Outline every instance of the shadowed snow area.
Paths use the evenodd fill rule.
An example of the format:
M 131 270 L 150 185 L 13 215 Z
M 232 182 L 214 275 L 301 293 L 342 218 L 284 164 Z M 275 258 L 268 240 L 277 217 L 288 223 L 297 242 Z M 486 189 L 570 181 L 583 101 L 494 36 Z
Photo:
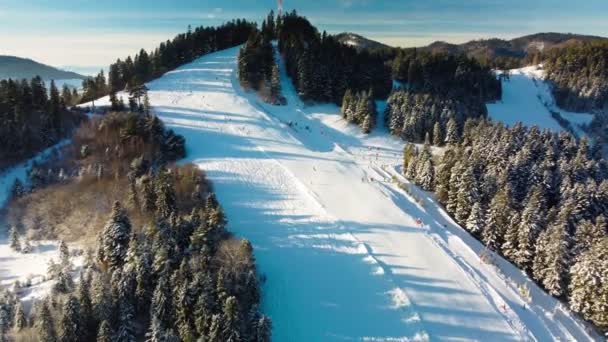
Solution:
M 449 219 L 427 193 L 419 192 L 424 205 L 419 204 L 389 180 L 394 176 L 398 178 L 403 142 L 389 136 L 381 126 L 368 137 L 341 119 L 336 105 L 302 106 L 281 65 L 283 92 L 288 101 L 288 106 L 278 107 L 262 103 L 255 94 L 242 92 L 235 71 L 238 47 L 205 56 L 150 83 L 150 99 L 155 110 L 167 125 L 186 137 L 188 157 L 186 161 L 195 163 L 206 171 L 229 218 L 229 229 L 253 243 L 260 273 L 267 277 L 263 287 L 263 310 L 273 319 L 273 340 L 278 341 L 360 341 L 457 340 L 501 341 L 506 340 L 589 340 L 593 338 L 567 310 L 550 313 L 559 303 L 530 283 L 533 300 L 529 309 L 525 309 L 515 286 L 528 279 L 511 265 L 497 258 L 502 271 L 480 262 L 478 256 L 483 247 Z

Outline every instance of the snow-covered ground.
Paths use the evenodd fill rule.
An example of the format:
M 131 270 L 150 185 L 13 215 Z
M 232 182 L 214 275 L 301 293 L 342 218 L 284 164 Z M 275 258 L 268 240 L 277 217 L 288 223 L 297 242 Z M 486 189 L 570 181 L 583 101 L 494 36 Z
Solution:
M 260 272 L 265 274 L 263 309 L 273 320 L 275 341 L 345 341 L 468 340 L 494 341 L 511 340 L 586 340 L 599 339 L 554 299 L 546 295 L 513 266 L 495 255 L 495 266 L 479 261 L 483 246 L 453 222 L 429 195 L 411 186 L 399 174 L 403 142 L 391 137 L 382 126 L 369 136 L 362 135 L 358 128 L 343 122 L 335 105 L 305 107 L 299 100 L 282 67 L 282 86 L 289 105 L 280 107 L 264 104 L 253 94 L 244 93 L 239 86 L 236 73 L 237 47 L 209 55 L 169 73 L 149 84 L 151 104 L 167 125 L 186 137 L 189 162 L 195 163 L 206 171 L 227 213 L 230 229 L 253 242 Z M 517 287 L 525 282 L 531 287 L 531 301 L 526 309 Z M 394 177 L 416 195 L 415 200 L 390 179 Z
M 48 294 L 54 281 L 45 280 L 49 262 L 53 259 L 58 262 L 59 250 L 59 241 L 31 241 L 31 253 L 21 253 L 13 251 L 9 246 L 8 231 L 9 227 L 4 222 L 0 221 L 0 287 L 11 287 L 17 281 L 22 284 L 29 282 L 32 286 L 24 287 L 17 291 L 27 311 L 32 301 Z M 11 188 L 16 179 L 20 179 L 23 183 L 27 184 L 26 175 L 33 162 L 40 162 L 69 141 L 66 140 L 43 151 L 33 158 L 12 168 L 0 173 L 0 209 L 4 206 L 10 195 Z M 81 256 L 72 260 L 78 270 L 84 260 Z M 25 241 L 22 239 L 22 246 Z
M 557 107 L 554 100 L 548 84 L 545 80 L 545 74 L 541 66 L 531 66 L 509 71 L 509 80 L 502 81 L 502 100 L 487 105 L 488 111 L 491 118 L 496 121 L 500 121 L 510 126 L 520 121 L 527 126 L 537 125 L 542 129 L 546 128 L 555 131 L 559 131 L 563 129 L 551 115 L 549 110 L 560 113 L 562 117 L 570 122 L 577 135 L 583 135 L 580 125 L 589 124 L 593 118 L 593 114 L 587 113 L 574 113 L 565 111 Z

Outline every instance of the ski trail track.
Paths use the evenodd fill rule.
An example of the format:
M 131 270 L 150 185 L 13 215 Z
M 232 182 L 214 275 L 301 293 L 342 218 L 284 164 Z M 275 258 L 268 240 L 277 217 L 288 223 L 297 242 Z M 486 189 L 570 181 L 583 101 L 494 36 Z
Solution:
M 459 255 L 452 252 L 444 237 L 438 237 L 437 228 L 418 227 L 415 217 L 423 217 L 426 222 L 438 227 L 438 219 L 393 186 L 365 181 L 371 177 L 381 179 L 393 174 L 367 165 L 363 151 L 367 149 L 357 138 L 325 125 L 327 118 L 312 114 L 300 102 L 282 67 L 282 85 L 289 104 L 284 107 L 273 107 L 260 102 L 255 94 L 242 92 L 235 72 L 238 47 L 209 55 L 169 73 L 149 84 L 151 101 L 156 111 L 168 126 L 187 138 L 188 161 L 199 165 L 213 182 L 215 190 L 227 213 L 230 230 L 253 242 L 260 271 L 267 279 L 263 286 L 263 310 L 273 318 L 273 337 L 275 341 L 344 341 L 473 340 L 487 341 L 526 340 L 567 337 L 565 333 L 543 332 L 540 328 L 530 332 L 514 310 L 504 313 L 499 306 L 504 304 L 514 308 L 516 295 L 506 299 L 480 273 Z M 397 157 L 395 150 L 388 149 L 379 153 Z

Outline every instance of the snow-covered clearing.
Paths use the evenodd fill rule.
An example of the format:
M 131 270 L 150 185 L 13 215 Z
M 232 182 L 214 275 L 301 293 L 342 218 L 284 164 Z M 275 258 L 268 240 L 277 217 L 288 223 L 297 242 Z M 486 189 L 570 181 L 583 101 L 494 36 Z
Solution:
M 559 113 L 562 117 L 570 122 L 577 135 L 584 134 L 579 126 L 589 124 L 593 118 L 593 114 L 568 112 L 558 108 L 551 93 L 549 84 L 545 80 L 545 73 L 539 65 L 509 70 L 509 80 L 502 80 L 502 100 L 487 105 L 489 115 L 493 120 L 503 122 L 510 126 L 520 122 L 527 126 L 537 125 L 542 129 L 549 129 L 555 131 L 559 131 L 563 129 L 551 115 L 550 110 Z
M 510 340 L 591 340 L 599 337 L 586 332 L 583 324 L 565 310 L 560 309 L 556 300 L 544 294 L 513 266 L 495 256 L 499 268 L 480 262 L 479 255 L 483 247 L 453 222 L 434 202 L 431 196 L 411 187 L 419 201 L 415 200 L 390 179 L 394 176 L 405 186 L 410 186 L 399 174 L 403 142 L 391 137 L 381 127 L 369 136 L 362 135 L 358 128 L 343 122 L 335 105 L 303 107 L 286 75 L 282 74 L 283 91 L 288 101 L 288 106 L 278 107 L 262 103 L 255 94 L 245 93 L 240 88 L 235 70 L 238 47 L 203 57 L 148 84 L 151 103 L 167 125 L 186 137 L 189 162 L 195 163 L 207 172 L 226 211 L 231 231 L 252 241 L 260 272 L 265 274 L 263 309 L 273 320 L 273 336 L 276 341 L 346 341 L 467 340 L 495 341 Z M 524 309 L 516 286 L 525 282 L 530 284 L 532 296 L 531 308 Z M 95 102 L 102 105 L 107 98 Z
M 9 227 L 5 223 L 0 221 L 0 287 L 10 287 L 17 281 L 22 284 L 27 283 L 32 285 L 18 289 L 19 296 L 27 310 L 33 301 L 48 294 L 53 283 L 45 278 L 47 273 L 49 261 L 53 259 L 58 262 L 59 254 L 59 241 L 31 241 L 31 253 L 22 253 L 13 251 L 9 246 L 8 231 Z M 40 162 L 70 141 L 66 140 L 43 151 L 33 158 L 5 171 L 0 174 L 0 209 L 5 205 L 10 195 L 11 188 L 16 179 L 20 179 L 23 183 L 27 184 L 26 174 L 34 162 Z M 83 261 L 83 257 L 77 257 L 72 259 L 77 271 Z M 24 244 L 23 238 L 20 243 Z

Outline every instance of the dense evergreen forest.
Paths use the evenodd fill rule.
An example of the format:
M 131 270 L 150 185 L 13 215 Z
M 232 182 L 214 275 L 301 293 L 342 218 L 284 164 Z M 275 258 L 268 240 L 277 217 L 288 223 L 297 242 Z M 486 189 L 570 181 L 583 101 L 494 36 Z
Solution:
M 15 80 L 9 79 L 0 81 L 0 170 L 30 157 L 36 153 L 56 143 L 63 138 L 67 137 L 83 119 L 82 115 L 69 111 L 68 107 L 74 104 L 74 98 L 79 95 L 65 86 L 61 92 L 51 80 L 49 90 L 40 77 L 36 77 L 31 80 Z
M 173 39 L 162 43 L 153 51 L 149 53 L 142 49 L 133 57 L 129 56 L 123 60 L 119 59 L 110 66 L 107 77 L 102 72 L 97 76 L 83 81 L 84 93 L 81 102 L 88 102 L 108 94 L 136 88 L 158 77 L 167 72 L 192 61 L 206 54 L 236 46 L 245 42 L 256 29 L 256 24 L 242 19 L 238 19 L 216 27 L 198 27 L 193 30 L 189 29 L 186 33 L 180 34 Z
M 323 102 L 331 102 L 341 105 L 343 97 L 349 87 L 353 92 L 368 91 L 372 89 L 375 98 L 386 98 L 393 87 L 389 68 L 385 64 L 385 60 L 380 56 L 364 50 L 358 52 L 355 48 L 342 44 L 334 37 L 325 33 L 320 34 L 314 26 L 305 18 L 300 16 L 294 11 L 281 17 L 277 21 L 278 42 L 280 51 L 285 59 L 287 74 L 291 77 L 300 96 L 304 101 Z
M 454 142 L 460 135 L 468 118 L 478 118 L 487 116 L 486 102 L 498 100 L 502 94 L 501 84 L 490 68 L 482 66 L 474 59 L 461 55 L 452 55 L 445 53 L 433 53 L 414 50 L 399 50 L 392 62 L 393 77 L 404 84 L 403 89 L 392 93 L 388 100 L 385 115 L 386 124 L 390 132 L 412 142 L 423 142 L 428 135 L 437 144 L 441 144 L 447 140 Z
M 15 328 L 5 330 L 17 341 L 198 341 L 270 341 L 271 321 L 259 312 L 259 284 L 250 242 L 233 238 L 226 228 L 227 220 L 203 172 L 192 165 L 172 166 L 168 163 L 185 155 L 183 138 L 166 129 L 158 118 L 145 113 L 109 113 L 101 119 L 92 119 L 77 130 L 71 144 L 64 148 L 63 156 L 35 166 L 30 175 L 31 188 L 15 185 L 7 216 L 16 233 L 34 239 L 51 238 L 77 242 L 93 247 L 85 253 L 84 267 L 76 269 L 72 263 L 72 255 L 78 255 L 62 242 L 60 259 L 49 267 L 49 277 L 56 280 L 50 297 L 36 302 L 28 318 L 13 294 L 3 293 L 3 306 Z
M 579 112 L 590 112 L 604 110 L 608 110 L 608 42 L 598 42 L 574 45 L 570 47 L 552 51 L 545 56 L 545 65 L 548 79 L 553 82 L 553 92 L 557 105 L 567 110 Z
M 585 139 L 578 141 L 567 133 L 556 134 L 533 127 L 528 129 L 519 124 L 511 128 L 479 119 L 466 121 L 461 139 L 449 143 L 443 155 L 437 160 L 431 155 L 428 143 L 421 151 L 408 144 L 405 149 L 403 170 L 406 176 L 425 189 L 435 192 L 438 200 L 455 220 L 490 249 L 502 255 L 526 272 L 551 294 L 567 301 L 573 310 L 603 329 L 608 328 L 608 262 L 606 256 L 608 244 L 608 163 L 599 157 L 597 148 L 591 147 Z
M 359 125 L 364 133 L 368 134 L 375 127 L 377 119 L 377 107 L 371 90 L 367 92 L 363 91 L 358 93 L 354 93 L 348 88 L 343 98 L 341 110 L 342 117 L 349 122 Z
M 394 79 L 407 84 L 407 90 L 436 94 L 450 98 L 464 97 L 471 98 L 477 98 L 480 103 L 501 99 L 501 85 L 489 67 L 480 65 L 478 61 L 463 54 L 459 55 L 454 55 L 446 53 L 432 53 L 414 49 L 410 50 L 399 50 L 392 62 L 392 72 Z
M 405 90 L 400 90 L 392 93 L 387 102 L 387 106 L 385 110 L 385 123 L 391 133 L 411 142 L 419 142 L 430 141 L 440 146 L 445 142 L 458 142 L 466 120 L 470 118 L 484 118 L 488 115 L 485 103 L 474 97 L 449 98 L 444 96 Z
M 240 84 L 246 89 L 251 89 L 257 91 L 265 102 L 278 105 L 286 104 L 286 100 L 281 94 L 281 88 L 279 67 L 275 59 L 274 49 L 272 45 L 272 40 L 276 35 L 276 25 L 273 12 L 271 12 L 268 17 L 263 23 L 262 30 L 252 34 L 239 52 L 238 61 L 238 71 Z

